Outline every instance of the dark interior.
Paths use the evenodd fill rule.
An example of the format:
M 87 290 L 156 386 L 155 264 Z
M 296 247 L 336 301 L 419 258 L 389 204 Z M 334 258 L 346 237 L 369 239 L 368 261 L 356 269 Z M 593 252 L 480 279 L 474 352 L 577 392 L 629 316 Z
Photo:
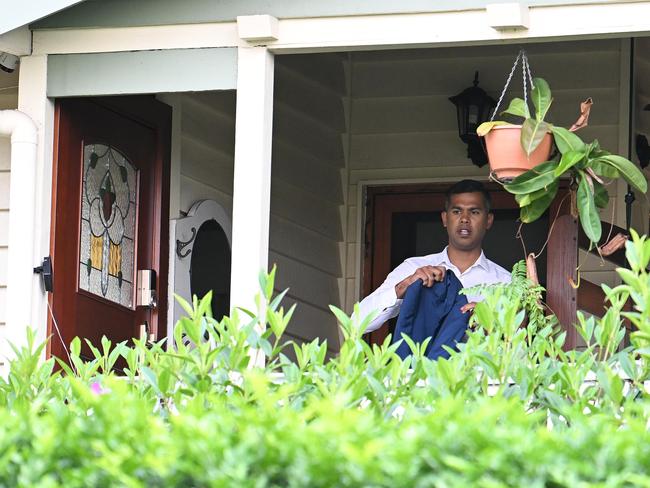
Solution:
M 427 255 L 440 252 L 447 244 L 448 240 L 446 231 L 441 222 L 440 211 L 432 212 L 406 212 L 393 214 L 391 233 L 391 270 L 410 257 Z M 525 253 L 520 239 L 516 237 L 519 224 L 518 220 L 519 209 L 494 209 L 494 223 L 483 241 L 483 249 L 488 258 L 510 271 L 515 262 L 525 258 Z M 522 226 L 522 233 L 527 252 L 539 252 L 546 240 L 549 222 L 548 213 L 533 223 Z M 545 287 L 546 281 L 546 252 L 537 259 L 537 266 L 540 283 Z
M 216 221 L 210 220 L 202 224 L 197 233 L 191 256 L 190 278 L 192 295 L 202 297 L 211 290 L 213 291 L 212 304 L 213 317 L 218 321 L 229 313 L 230 302 L 231 252 L 226 234 Z

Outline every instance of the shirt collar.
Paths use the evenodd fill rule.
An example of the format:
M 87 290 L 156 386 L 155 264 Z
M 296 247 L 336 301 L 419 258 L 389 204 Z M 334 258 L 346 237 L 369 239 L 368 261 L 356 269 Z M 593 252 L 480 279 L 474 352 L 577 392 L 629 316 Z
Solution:
M 482 249 L 480 256 L 465 272 L 475 267 L 481 267 L 486 271 L 490 271 L 490 263 Z M 448 255 L 448 246 L 446 246 L 442 252 L 442 258 L 441 263 L 451 267 L 457 268 L 451 261 Z

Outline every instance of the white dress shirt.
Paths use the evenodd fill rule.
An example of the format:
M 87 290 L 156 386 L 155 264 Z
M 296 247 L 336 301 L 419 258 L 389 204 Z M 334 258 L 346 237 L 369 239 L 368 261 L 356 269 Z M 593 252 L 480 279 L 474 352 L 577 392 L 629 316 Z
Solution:
M 441 252 L 420 257 L 414 257 L 407 259 L 390 273 L 378 288 L 360 302 L 360 317 L 364 318 L 374 311 L 379 311 L 379 315 L 367 326 L 365 333 L 371 332 L 377 329 L 388 320 L 398 315 L 403 300 L 397 298 L 395 288 L 397 284 L 412 274 L 419 268 L 425 266 L 442 266 L 454 273 L 465 289 L 476 285 L 498 283 L 508 283 L 511 279 L 510 273 L 500 266 L 486 258 L 483 252 L 474 264 L 461 273 L 459 269 L 452 263 L 448 256 L 447 247 Z M 468 302 L 476 302 L 481 301 L 483 297 L 479 295 L 467 295 Z

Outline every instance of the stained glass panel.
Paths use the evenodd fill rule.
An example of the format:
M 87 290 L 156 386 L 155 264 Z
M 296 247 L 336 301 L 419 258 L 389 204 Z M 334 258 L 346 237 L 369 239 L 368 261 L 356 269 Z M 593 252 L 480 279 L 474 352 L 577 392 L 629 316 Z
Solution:
M 84 147 L 83 186 L 82 190 L 79 283 L 81 289 L 123 306 L 133 308 L 135 242 L 137 205 L 136 205 L 138 170 L 117 149 L 101 144 L 91 144 Z

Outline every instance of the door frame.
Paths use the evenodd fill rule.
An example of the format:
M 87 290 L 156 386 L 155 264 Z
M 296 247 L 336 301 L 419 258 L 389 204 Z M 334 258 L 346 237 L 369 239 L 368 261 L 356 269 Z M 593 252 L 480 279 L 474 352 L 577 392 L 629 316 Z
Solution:
M 380 223 L 375 217 L 375 199 L 384 195 L 405 196 L 404 201 L 400 202 L 400 209 L 405 211 L 413 210 L 414 198 L 425 199 L 444 198 L 446 190 L 458 180 L 457 178 L 446 182 L 441 181 L 433 182 L 405 183 L 368 183 L 363 186 L 363 210 L 361 214 L 362 221 L 360 226 L 361 232 L 360 248 L 361 254 L 361 269 L 360 292 L 362 297 L 368 296 L 376 287 L 372 285 L 375 274 L 388 274 L 392 269 L 385 269 L 385 253 L 389 250 L 387 246 L 376 255 L 373 244 L 377 238 L 385 241 L 391 237 L 390 219 L 383 219 Z M 512 208 L 513 197 L 508 194 L 502 193 L 503 197 L 498 194 L 492 196 L 492 209 Z M 371 333 L 369 338 L 371 342 L 383 342 L 386 335 L 385 326 Z M 488 191 L 504 191 L 498 183 L 490 182 L 483 182 Z M 378 266 L 376 257 L 384 258 Z M 377 228 L 382 235 L 377 236 Z
M 547 254 L 547 268 L 546 272 L 547 290 L 546 303 L 556 314 L 567 334 L 567 347 L 572 348 L 576 344 L 575 328 L 570 326 L 575 319 L 576 311 L 575 290 L 572 290 L 568 277 L 576 278 L 570 270 L 575 270 L 577 263 L 577 221 L 569 214 L 569 202 L 566 196 L 568 183 L 562 180 L 560 190 L 550 207 L 550 219 L 557 218 L 549 237 L 546 250 Z M 360 300 L 373 291 L 373 237 L 375 221 L 374 216 L 374 198 L 379 195 L 396 194 L 443 194 L 458 178 L 447 181 L 425 182 L 365 182 L 360 184 L 359 238 L 359 250 L 360 280 L 358 289 L 361 294 Z M 510 195 L 507 199 L 498 198 L 497 194 L 492 197 L 492 208 L 512 208 Z M 382 342 L 386 334 L 383 327 L 370 334 L 370 342 Z M 488 191 L 503 190 L 498 183 L 483 181 Z M 383 235 L 390 235 L 390 229 L 383 228 Z
M 151 96 L 135 96 L 79 97 L 95 103 L 103 108 L 114 111 L 152 129 L 156 135 L 156 153 L 155 158 L 162 163 L 153 170 L 154 180 L 153 191 L 155 200 L 162 204 L 155 206 L 152 221 L 161 223 L 153 228 L 153 238 L 152 261 L 157 272 L 157 283 L 158 307 L 151 316 L 150 331 L 158 338 L 166 334 L 166 326 L 168 310 L 169 226 L 170 180 L 171 158 L 171 107 L 166 108 L 164 103 Z M 50 244 L 49 248 L 50 256 L 54 255 L 57 223 L 57 200 L 59 160 L 59 132 L 61 112 L 55 100 L 53 139 L 51 202 Z M 53 293 L 48 293 L 47 337 L 58 335 L 52 311 L 54 307 L 53 300 Z M 48 341 L 46 348 L 46 358 L 52 357 L 51 345 L 53 341 Z M 54 287 L 56 287 L 56 268 L 53 269 Z

